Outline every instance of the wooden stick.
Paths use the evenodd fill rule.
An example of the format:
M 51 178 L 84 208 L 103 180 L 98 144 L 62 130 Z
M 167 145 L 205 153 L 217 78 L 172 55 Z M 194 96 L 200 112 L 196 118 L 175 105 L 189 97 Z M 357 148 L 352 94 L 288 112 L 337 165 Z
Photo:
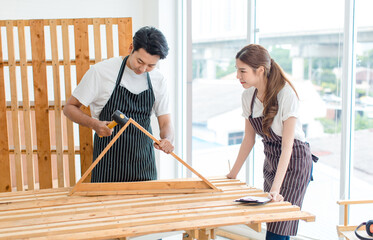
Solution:
M 78 182 L 69 193 L 68 195 L 72 195 L 78 188 L 79 186 L 85 179 L 88 175 L 98 163 L 102 158 L 115 142 L 128 126 L 129 126 L 130 122 L 129 120 L 120 130 L 115 136 L 109 143 L 101 153 L 86 171 L 79 181 Z
M 72 90 L 71 81 L 71 72 L 70 55 L 69 36 L 68 27 L 69 29 L 68 23 L 65 19 L 61 21 L 62 27 L 62 34 L 63 56 L 64 75 L 65 93 L 65 97 L 66 101 L 71 95 Z M 73 122 L 66 117 L 66 130 L 68 149 L 69 174 L 69 186 L 74 186 L 76 182 L 75 169 L 75 152 L 74 137 Z
M 32 125 L 30 104 L 29 93 L 29 87 L 27 72 L 27 63 L 26 48 L 24 28 L 24 21 L 18 21 L 18 33 L 19 47 L 20 59 L 21 67 L 20 65 L 21 73 L 22 88 L 23 110 L 23 115 L 25 134 L 25 143 L 26 147 L 25 154 L 26 152 L 27 172 L 27 180 L 28 190 L 35 190 L 35 176 L 34 171 L 35 173 L 33 150 Z M 22 145 L 21 147 L 21 154 L 22 152 Z
M 63 149 L 62 118 L 61 92 L 60 81 L 59 64 L 57 38 L 57 26 L 55 20 L 50 20 L 50 30 L 51 46 L 53 75 L 54 97 L 55 106 L 54 110 L 55 120 L 55 135 L 56 147 L 57 169 L 58 183 L 58 187 L 66 187 L 65 178 L 65 174 L 66 176 L 64 165 Z
M 217 191 L 221 191 L 217 188 L 210 182 L 195 170 L 188 164 L 175 154 L 176 153 L 171 152 L 170 154 L 174 157 L 181 163 L 196 175 L 200 178 L 207 184 L 212 188 Z M 133 124 L 143 132 L 154 141 L 158 144 L 160 144 L 160 141 L 157 139 L 145 129 L 134 120 L 131 117 L 128 122 L 130 122 Z
M 20 147 L 21 143 L 20 134 L 19 115 L 18 108 L 17 83 L 16 72 L 15 59 L 14 42 L 13 21 L 7 21 L 6 24 L 7 39 L 8 49 L 8 57 L 10 65 L 9 66 L 9 75 L 11 95 L 11 104 L 12 120 L 12 124 L 14 148 L 14 152 L 16 175 L 16 184 L 18 192 L 24 190 L 23 182 L 22 161 Z

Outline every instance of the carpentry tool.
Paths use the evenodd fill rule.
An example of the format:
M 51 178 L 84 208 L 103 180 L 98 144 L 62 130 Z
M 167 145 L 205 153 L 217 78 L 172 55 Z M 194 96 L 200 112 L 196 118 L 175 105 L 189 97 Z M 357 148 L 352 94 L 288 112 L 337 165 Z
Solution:
M 112 114 L 112 121 L 106 126 L 111 129 L 115 127 L 115 126 L 119 124 L 119 125 L 124 126 L 127 122 L 129 120 L 121 111 L 117 110 Z M 102 137 L 101 135 L 100 137 Z

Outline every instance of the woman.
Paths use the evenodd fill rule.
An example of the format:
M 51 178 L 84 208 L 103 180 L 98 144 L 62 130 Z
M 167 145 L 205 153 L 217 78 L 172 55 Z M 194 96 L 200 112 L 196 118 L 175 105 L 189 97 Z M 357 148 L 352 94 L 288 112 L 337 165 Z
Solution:
M 308 144 L 305 140 L 305 136 L 298 116 L 299 101 L 297 93 L 279 65 L 271 58 L 267 50 L 260 45 L 250 44 L 239 51 L 236 56 L 237 77 L 245 89 L 242 95 L 243 116 L 245 117 L 245 134 L 235 163 L 227 178 L 236 178 L 237 175 L 255 143 L 255 135 L 259 134 L 263 139 L 265 159 L 263 168 L 264 184 L 264 191 L 269 192 L 269 197 L 274 201 L 288 201 L 301 207 L 307 186 L 310 180 L 312 165 L 312 155 Z M 290 235 L 297 235 L 298 221 L 267 223 L 266 239 L 290 239 Z

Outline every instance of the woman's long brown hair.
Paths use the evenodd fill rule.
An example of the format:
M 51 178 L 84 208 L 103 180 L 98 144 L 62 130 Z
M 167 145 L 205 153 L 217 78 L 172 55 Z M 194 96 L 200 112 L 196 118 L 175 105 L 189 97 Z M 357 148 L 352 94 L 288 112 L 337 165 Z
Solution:
M 278 105 L 277 96 L 279 92 L 285 85 L 287 83 L 292 87 L 296 94 L 297 93 L 294 87 L 286 76 L 284 72 L 280 66 L 271 58 L 268 52 L 265 48 L 260 45 L 256 44 L 249 44 L 240 50 L 236 55 L 236 59 L 238 59 L 252 68 L 254 72 L 261 66 L 263 66 L 265 70 L 264 73 L 264 77 L 266 81 L 266 85 L 265 92 L 263 98 L 263 105 L 264 107 L 263 112 L 264 118 L 262 124 L 263 132 L 269 137 L 271 137 L 269 130 L 273 122 L 273 120 L 278 111 Z

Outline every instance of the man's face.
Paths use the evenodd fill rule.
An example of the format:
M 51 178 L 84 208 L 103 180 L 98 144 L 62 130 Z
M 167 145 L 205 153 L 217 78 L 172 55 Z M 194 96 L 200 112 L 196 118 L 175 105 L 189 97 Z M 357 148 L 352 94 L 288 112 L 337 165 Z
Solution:
M 130 53 L 131 52 L 127 62 L 127 66 L 131 69 L 137 74 L 141 74 L 145 72 L 149 72 L 153 70 L 156 66 L 156 65 L 160 58 L 160 56 L 156 55 L 152 55 L 148 53 L 142 48 L 141 48 L 136 51 L 132 51 L 133 49 L 131 45 L 130 49 Z

